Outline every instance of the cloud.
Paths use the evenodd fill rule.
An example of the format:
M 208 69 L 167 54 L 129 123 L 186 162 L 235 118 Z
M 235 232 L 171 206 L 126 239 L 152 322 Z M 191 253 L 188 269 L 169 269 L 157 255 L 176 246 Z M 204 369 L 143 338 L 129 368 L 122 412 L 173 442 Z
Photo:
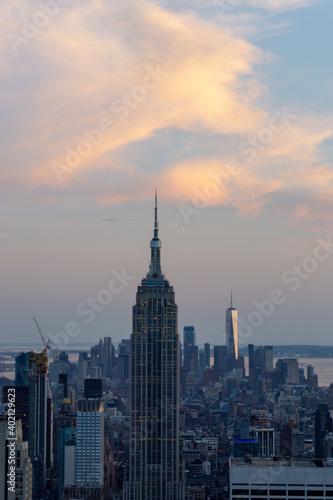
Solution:
M 16 203 L 38 202 L 42 204 L 90 202 L 113 205 L 123 203 L 130 199 L 142 200 L 149 196 L 157 184 L 163 199 L 192 201 L 194 190 L 203 191 L 211 181 L 211 173 L 226 168 L 229 162 L 236 159 L 242 167 L 242 175 L 233 177 L 207 205 L 233 206 L 241 213 L 256 213 L 267 210 L 301 223 L 308 218 L 321 218 L 330 204 L 331 168 L 321 156 L 322 143 L 331 133 L 332 122 L 324 117 L 306 116 L 298 110 L 297 120 L 280 133 L 250 161 L 239 153 L 239 146 L 267 126 L 272 117 L 269 92 L 258 73 L 260 66 L 273 63 L 276 56 L 265 52 L 243 38 L 238 28 L 219 23 L 211 2 L 204 10 L 202 2 L 164 2 L 125 0 L 115 5 L 103 0 L 86 1 L 64 4 L 55 16 L 15 53 L 8 40 L 2 39 L 0 46 L 0 62 L 3 80 L 0 93 L 3 103 L 4 164 L 6 169 L 0 176 L 2 195 L 14 188 L 18 194 Z M 1 9 L 2 28 L 12 33 L 22 33 L 22 19 L 31 20 L 36 12 L 36 4 L 30 0 L 4 3 Z M 314 2 L 297 0 L 266 1 L 250 0 L 245 7 L 262 8 L 271 12 L 303 7 Z M 250 33 L 259 16 L 255 9 L 240 20 Z M 55 164 L 65 167 L 60 183 L 53 168 Z M 287 209 L 283 207 L 284 196 L 288 198 Z M 320 198 L 322 209 L 314 207 Z
M 250 131 L 258 122 L 262 113 L 255 103 L 257 98 L 266 91 L 255 75 L 254 65 L 266 61 L 267 57 L 261 50 L 239 38 L 226 33 L 190 13 L 177 13 L 166 11 L 152 1 L 137 2 L 126 0 L 119 6 L 110 8 L 103 4 L 103 9 L 89 3 L 63 7 L 67 11 L 51 20 L 47 28 L 43 31 L 16 55 L 11 55 L 13 65 L 17 65 L 19 70 L 16 76 L 16 106 L 25 109 L 20 115 L 20 129 L 15 142 L 7 151 L 10 161 L 24 153 L 25 160 L 23 172 L 19 161 L 9 177 L 17 175 L 30 185 L 58 184 L 50 166 L 53 161 L 64 162 L 68 147 L 75 149 L 85 137 L 83 131 L 98 127 L 101 120 L 108 117 L 116 126 L 80 165 L 80 172 L 90 171 L 101 155 L 131 143 L 152 137 L 158 130 L 172 127 L 204 134 L 230 134 Z M 147 74 L 159 68 L 164 76 L 155 88 L 150 90 L 142 101 L 124 104 L 123 100 L 142 86 Z M 5 88 L 1 95 L 10 102 L 13 97 L 12 88 Z M 33 84 L 25 87 L 26 77 Z M 154 80 L 150 77 L 149 86 L 154 87 Z M 27 157 L 31 159 L 31 166 L 26 161 Z
M 297 9 L 309 6 L 319 2 L 318 0 L 249 0 L 245 3 L 250 6 L 256 8 L 260 8 L 271 11 L 279 12 Z

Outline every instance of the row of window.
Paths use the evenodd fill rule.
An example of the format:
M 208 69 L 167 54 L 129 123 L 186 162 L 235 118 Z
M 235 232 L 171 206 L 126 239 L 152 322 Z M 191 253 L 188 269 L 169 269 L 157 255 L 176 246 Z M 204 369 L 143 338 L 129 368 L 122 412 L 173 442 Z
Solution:
M 306 494 L 308 498 L 317 497 L 324 497 L 324 490 L 309 490 L 305 491 L 304 489 L 295 490 L 277 489 L 270 489 L 269 491 L 266 489 L 253 489 L 253 487 L 250 491 L 247 489 L 238 489 L 232 488 L 232 495 L 244 495 L 248 496 L 250 493 L 252 497 L 253 496 L 267 496 L 268 494 L 272 497 L 279 496 L 285 496 L 288 494 L 289 498 L 292 497 L 300 497 L 305 498 Z M 333 497 L 333 490 L 331 491 L 326 491 L 326 497 Z

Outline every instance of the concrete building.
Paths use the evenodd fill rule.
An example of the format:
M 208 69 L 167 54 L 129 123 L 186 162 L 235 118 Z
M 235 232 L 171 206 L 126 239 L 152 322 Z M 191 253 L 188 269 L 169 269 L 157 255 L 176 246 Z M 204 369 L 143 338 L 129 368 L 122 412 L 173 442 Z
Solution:
M 315 461 L 307 460 L 291 460 L 279 459 L 275 460 L 265 459 L 253 459 L 248 461 L 240 459 L 230 459 L 230 500 L 241 500 L 263 499 L 270 500 L 298 498 L 299 500 L 333 498 L 333 467 L 328 466 L 326 462 L 322 462 L 320 467 Z

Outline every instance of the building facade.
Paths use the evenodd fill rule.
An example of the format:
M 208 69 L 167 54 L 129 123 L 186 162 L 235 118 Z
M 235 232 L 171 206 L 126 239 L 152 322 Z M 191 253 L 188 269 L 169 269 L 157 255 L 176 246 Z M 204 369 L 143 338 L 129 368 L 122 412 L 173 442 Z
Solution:
M 131 336 L 130 380 L 131 386 L 131 422 L 129 478 L 124 484 L 124 500 L 184 500 L 184 470 L 180 460 L 179 427 L 179 338 L 177 330 L 177 308 L 174 290 L 161 271 L 160 251 L 161 245 L 158 235 L 157 200 L 155 196 L 155 217 L 154 236 L 151 242 L 151 259 L 149 272 L 138 288 L 135 305 L 133 309 L 133 332 Z
M 275 460 L 265 459 L 253 459 L 250 461 L 239 459 L 230 459 L 230 500 L 272 499 L 286 499 L 294 498 L 299 500 L 333 498 L 333 468 L 323 461 L 320 467 L 314 461 L 308 460 L 287 460 L 279 459 Z
M 184 326 L 184 340 L 183 347 L 184 361 L 183 365 L 186 372 L 196 371 L 198 368 L 198 348 L 195 341 L 196 336 L 194 326 Z
M 77 426 L 76 464 L 76 486 L 81 487 L 85 487 L 98 488 L 103 487 L 104 481 L 104 400 L 100 399 L 87 399 L 83 398 L 78 401 Z

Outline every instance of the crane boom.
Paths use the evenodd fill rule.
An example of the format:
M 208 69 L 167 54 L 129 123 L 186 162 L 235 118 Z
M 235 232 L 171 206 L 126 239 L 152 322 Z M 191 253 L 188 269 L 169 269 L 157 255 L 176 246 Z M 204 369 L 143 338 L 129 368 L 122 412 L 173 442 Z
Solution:
M 45 348 L 45 353 L 49 347 L 50 340 L 50 338 L 46 344 L 46 342 L 44 338 L 43 334 L 38 322 L 34 316 L 33 319 L 35 323 L 39 333 L 41 337 Z

